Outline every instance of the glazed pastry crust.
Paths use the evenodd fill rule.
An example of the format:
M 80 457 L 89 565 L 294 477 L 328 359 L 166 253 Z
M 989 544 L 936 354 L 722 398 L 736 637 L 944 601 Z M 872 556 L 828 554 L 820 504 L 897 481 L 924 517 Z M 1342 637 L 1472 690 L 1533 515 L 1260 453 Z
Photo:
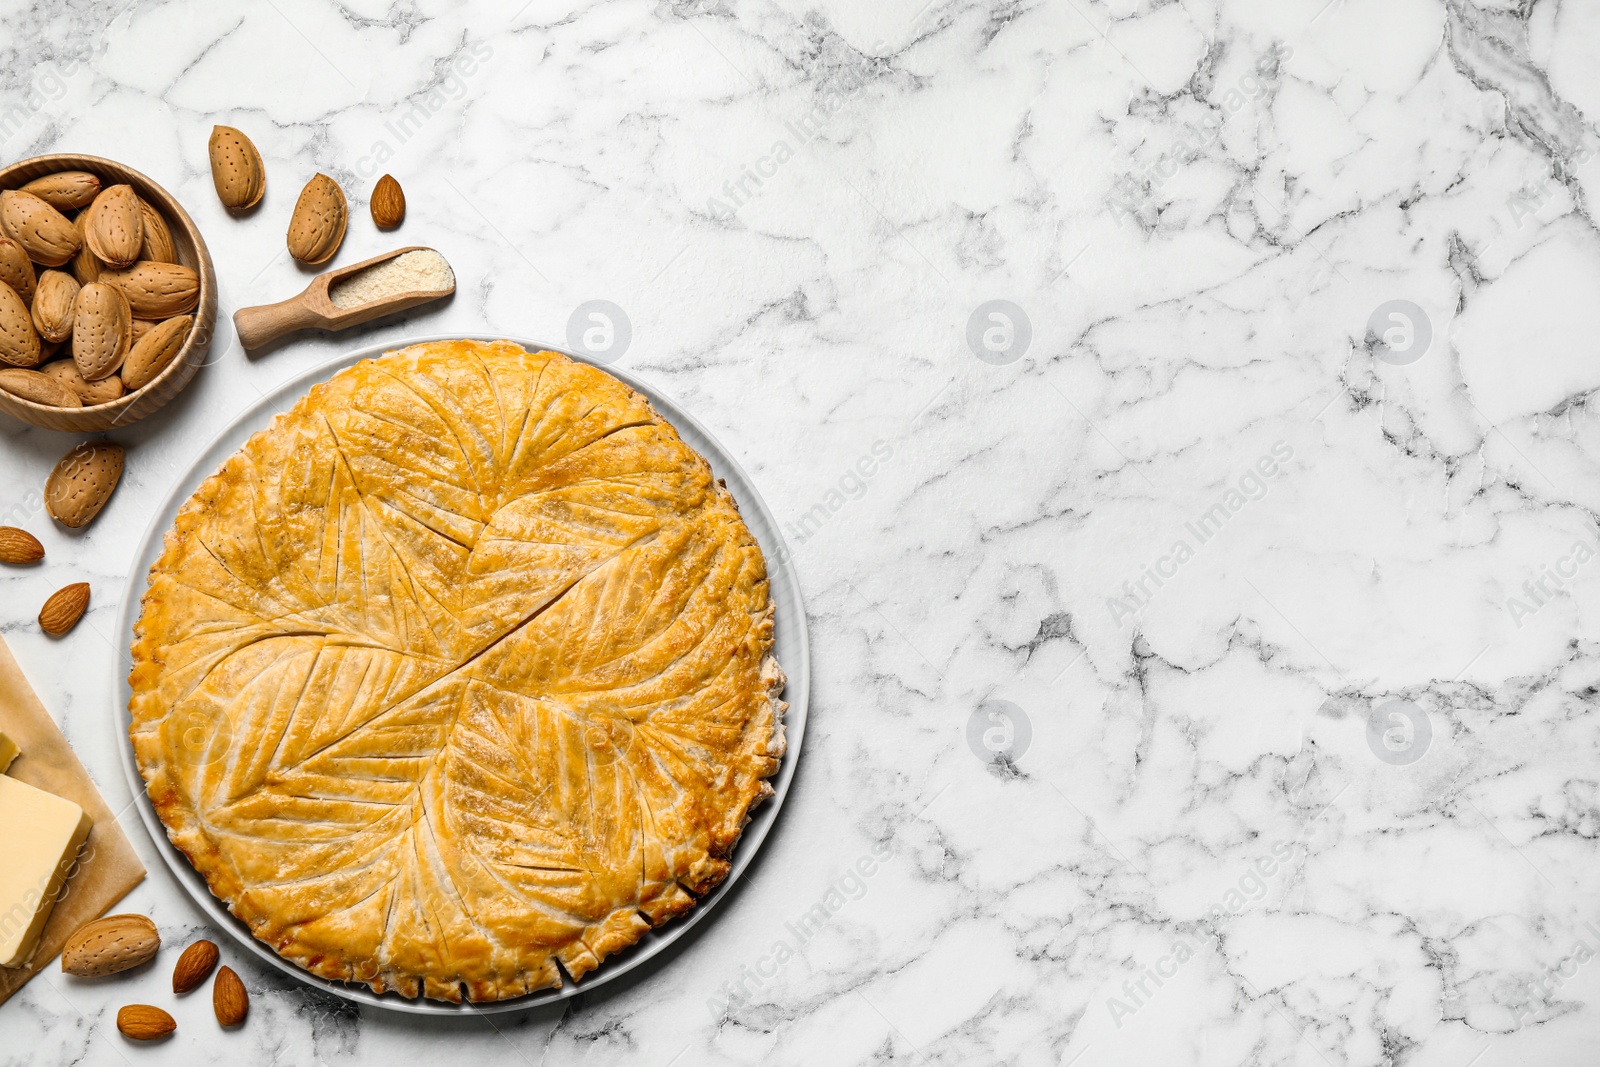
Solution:
M 317 387 L 225 463 L 182 508 L 151 573 L 133 648 L 131 742 L 150 797 L 172 840 L 255 936 L 310 973 L 410 996 L 489 1002 L 575 981 L 719 884 L 752 806 L 768 796 L 785 746 L 765 563 L 730 494 L 643 397 L 607 373 L 551 352 L 528 352 L 509 342 L 448 341 L 418 345 L 357 364 Z

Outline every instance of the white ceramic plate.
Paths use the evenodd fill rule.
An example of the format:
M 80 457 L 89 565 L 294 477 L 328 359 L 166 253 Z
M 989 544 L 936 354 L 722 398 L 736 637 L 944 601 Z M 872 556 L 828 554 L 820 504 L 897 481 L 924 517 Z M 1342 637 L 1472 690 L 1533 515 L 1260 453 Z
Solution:
M 805 731 L 809 684 L 809 650 L 800 587 L 778 524 L 740 466 L 692 415 L 647 383 L 616 367 L 603 368 L 645 395 L 687 443 L 707 459 L 717 476 L 724 479 L 767 559 L 771 594 L 775 607 L 775 655 L 787 674 L 787 751 L 773 784 L 777 795 L 756 809 L 737 847 L 728 878 L 687 915 L 646 934 L 637 945 L 608 960 L 579 984 L 567 981 L 560 990 L 546 990 L 511 1000 L 474 1005 L 410 999 L 316 976 L 287 961 L 252 936 L 246 924 L 234 918 L 169 838 L 146 794 L 128 736 L 132 632 L 147 587 L 149 570 L 161 553 L 163 539 L 181 507 L 208 476 L 278 414 L 291 408 L 311 387 L 359 361 L 409 344 L 462 337 L 451 333 L 361 348 L 290 380 L 237 417 L 184 472 L 155 515 L 141 543 L 124 593 L 119 618 L 120 650 L 115 681 L 121 704 L 113 711 L 126 774 L 144 824 L 173 875 L 210 919 L 256 957 L 305 983 L 357 1003 L 417 1014 L 453 1016 L 474 1012 L 495 1013 L 518 1010 L 563 999 L 593 989 L 662 955 L 682 936 L 711 913 L 750 864 L 778 814 L 792 779 Z M 481 340 L 510 340 L 531 350 L 562 349 L 525 339 L 469 334 Z

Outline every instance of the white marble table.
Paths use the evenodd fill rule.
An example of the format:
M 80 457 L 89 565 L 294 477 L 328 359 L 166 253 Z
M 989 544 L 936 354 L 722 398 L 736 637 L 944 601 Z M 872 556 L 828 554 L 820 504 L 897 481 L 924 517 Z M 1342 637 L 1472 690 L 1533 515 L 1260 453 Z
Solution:
M 1600 382 L 1600 238 L 1588 210 L 1598 188 L 1600 7 L 1593 4 L 1312 0 L 792 3 L 233 3 L 33 4 L 9 0 L 0 16 L 0 158 L 91 151 L 143 168 L 187 203 L 212 245 L 226 311 L 296 292 L 306 277 L 283 253 L 283 228 L 301 182 L 325 170 L 358 201 L 341 263 L 405 242 L 435 244 L 455 263 L 461 289 L 446 309 L 248 358 L 223 328 L 209 365 L 167 413 L 113 436 L 130 448 L 126 482 L 83 535 L 55 529 L 36 503 L 45 472 L 74 439 L 0 420 L 0 515 L 44 537 L 44 567 L 0 573 L 0 629 L 115 808 L 129 803 L 112 730 L 112 626 L 136 541 L 188 456 L 267 389 L 355 344 L 460 328 L 564 340 L 576 308 L 603 299 L 625 312 L 632 338 L 617 358 L 695 411 L 749 470 L 789 531 L 808 597 L 815 687 L 807 749 L 786 808 L 750 879 L 668 964 L 546 1011 L 444 1023 L 347 1008 L 226 951 L 255 997 L 244 1032 L 220 1033 L 199 997 L 178 1005 L 179 1034 L 161 1047 L 134 1047 L 114 1031 L 120 1003 L 163 998 L 168 968 L 97 984 L 48 973 L 0 1010 L 0 1064 L 868 1063 L 1490 1065 L 1591 1063 L 1600 1028 L 1600 562 L 1600 429 L 1588 401 Z M 206 135 L 217 121 L 247 129 L 269 161 L 268 201 L 249 221 L 228 219 L 209 186 Z M 130 811 L 124 820 L 152 870 L 130 901 L 180 944 L 203 926 Z M 31 621 L 51 588 L 81 577 L 96 589 L 87 624 L 55 643 Z M 384 170 L 404 182 L 411 216 L 394 237 L 372 230 L 363 199 Z M 828 920 L 802 938 L 794 924 L 820 904 Z

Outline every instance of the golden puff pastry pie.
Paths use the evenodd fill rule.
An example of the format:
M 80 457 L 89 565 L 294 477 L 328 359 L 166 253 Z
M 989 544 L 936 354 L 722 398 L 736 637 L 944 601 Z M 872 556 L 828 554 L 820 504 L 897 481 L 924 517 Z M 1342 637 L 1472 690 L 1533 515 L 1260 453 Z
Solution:
M 311 973 L 410 996 L 489 1002 L 575 981 L 719 884 L 752 806 L 767 797 L 785 745 L 765 559 L 724 486 L 641 395 L 602 371 L 551 352 L 529 352 L 509 342 L 425 343 L 362 362 L 317 387 L 225 463 L 182 508 L 151 573 L 133 648 L 131 741 L 151 799 L 171 839 L 254 936 Z

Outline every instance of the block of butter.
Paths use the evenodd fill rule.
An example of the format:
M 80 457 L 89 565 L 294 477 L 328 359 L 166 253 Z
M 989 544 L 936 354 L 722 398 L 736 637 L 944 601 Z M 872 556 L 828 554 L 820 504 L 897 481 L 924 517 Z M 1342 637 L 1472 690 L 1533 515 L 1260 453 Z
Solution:
M 20 751 L 17 744 L 0 731 L 0 774 L 5 774 L 13 760 L 18 756 Z
M 93 820 L 76 804 L 0 773 L 0 846 L 5 858 L 0 865 L 0 966 L 17 967 L 27 963 L 45 923 L 62 893 L 63 885 L 91 828 Z

